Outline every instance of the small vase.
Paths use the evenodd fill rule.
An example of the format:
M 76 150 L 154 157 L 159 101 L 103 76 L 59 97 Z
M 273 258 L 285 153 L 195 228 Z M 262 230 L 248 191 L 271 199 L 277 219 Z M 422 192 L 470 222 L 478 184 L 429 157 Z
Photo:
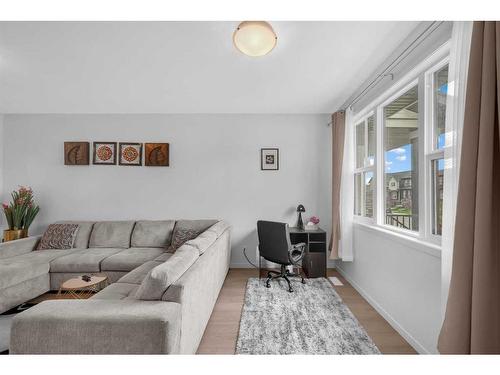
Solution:
M 6 242 L 20 239 L 28 237 L 28 231 L 25 229 L 21 229 L 19 230 L 4 230 L 3 235 L 4 242 Z

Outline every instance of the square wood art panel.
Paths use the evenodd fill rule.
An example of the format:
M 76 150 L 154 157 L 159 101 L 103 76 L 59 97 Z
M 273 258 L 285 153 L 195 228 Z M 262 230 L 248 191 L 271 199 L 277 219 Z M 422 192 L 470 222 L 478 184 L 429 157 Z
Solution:
M 169 143 L 145 143 L 145 166 L 169 166 Z
M 89 152 L 90 146 L 89 142 L 64 142 L 64 165 L 89 165 Z

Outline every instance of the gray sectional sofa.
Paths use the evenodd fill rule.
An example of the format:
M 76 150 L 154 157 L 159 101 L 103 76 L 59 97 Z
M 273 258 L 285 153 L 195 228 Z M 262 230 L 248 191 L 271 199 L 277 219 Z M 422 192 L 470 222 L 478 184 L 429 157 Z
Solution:
M 10 352 L 16 354 L 28 353 L 53 354 L 65 353 L 86 354 L 188 354 L 196 351 L 229 268 L 230 254 L 230 226 L 223 221 L 168 221 L 67 222 L 79 224 L 73 248 L 66 250 L 35 250 L 38 238 L 31 238 L 0 244 L 0 313 L 50 290 L 58 290 L 62 281 L 84 274 L 106 274 L 111 284 L 87 300 L 52 300 L 43 302 L 17 315 L 12 323 Z M 199 236 L 184 243 L 173 254 L 168 251 L 175 225 L 204 229 Z

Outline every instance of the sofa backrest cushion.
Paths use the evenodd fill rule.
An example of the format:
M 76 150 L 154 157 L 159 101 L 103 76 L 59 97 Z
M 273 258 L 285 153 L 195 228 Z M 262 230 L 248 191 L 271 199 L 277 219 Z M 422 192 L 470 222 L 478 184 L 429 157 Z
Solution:
M 217 239 L 224 231 L 230 227 L 229 224 L 223 221 L 219 221 L 200 234 L 195 238 L 185 242 L 186 245 L 189 245 L 197 249 L 200 255 L 202 255 Z
M 37 250 L 60 249 L 72 249 L 79 227 L 77 224 L 69 224 L 50 224 L 44 233 L 39 243 L 38 242 Z
M 166 261 L 150 270 L 146 277 L 144 278 L 135 294 L 135 298 L 142 300 L 161 300 L 162 297 L 167 288 L 180 278 L 196 261 L 199 257 L 199 253 L 197 249 L 189 245 L 184 244 Z
M 75 240 L 73 244 L 73 248 L 88 248 L 90 235 L 94 224 L 94 222 L 88 221 L 59 221 L 55 224 L 78 224 L 78 230 L 76 234 Z
M 203 232 L 216 223 L 217 223 L 217 220 L 178 220 L 176 222 L 172 237 L 172 242 L 169 251 L 174 252 L 187 241 L 191 240 L 199 236 Z
M 131 243 L 131 247 L 149 247 L 166 248 L 170 245 L 172 237 L 172 233 L 176 222 L 172 220 L 166 220 L 164 221 L 137 221 L 132 234 Z
M 135 222 L 133 221 L 102 221 L 94 224 L 90 238 L 89 247 L 92 248 L 129 248 L 130 246 L 131 235 Z

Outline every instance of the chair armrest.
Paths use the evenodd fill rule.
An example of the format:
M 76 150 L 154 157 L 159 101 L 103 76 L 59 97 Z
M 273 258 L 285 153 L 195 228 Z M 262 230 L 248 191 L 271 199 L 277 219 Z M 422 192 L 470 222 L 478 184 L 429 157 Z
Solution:
M 289 252 L 289 259 L 292 265 L 299 266 L 300 268 L 301 264 L 298 263 L 304 258 L 306 247 L 307 247 L 306 243 L 297 243 L 299 244 L 294 244 Z
M 6 242 L 0 243 L 0 259 L 8 258 L 28 253 L 35 249 L 41 237 L 42 236 L 33 236 L 27 238 Z
M 46 301 L 23 312 L 12 320 L 10 352 L 14 354 L 148 354 L 177 353 L 181 320 L 179 304 L 160 301 L 116 300 L 58 300 Z

